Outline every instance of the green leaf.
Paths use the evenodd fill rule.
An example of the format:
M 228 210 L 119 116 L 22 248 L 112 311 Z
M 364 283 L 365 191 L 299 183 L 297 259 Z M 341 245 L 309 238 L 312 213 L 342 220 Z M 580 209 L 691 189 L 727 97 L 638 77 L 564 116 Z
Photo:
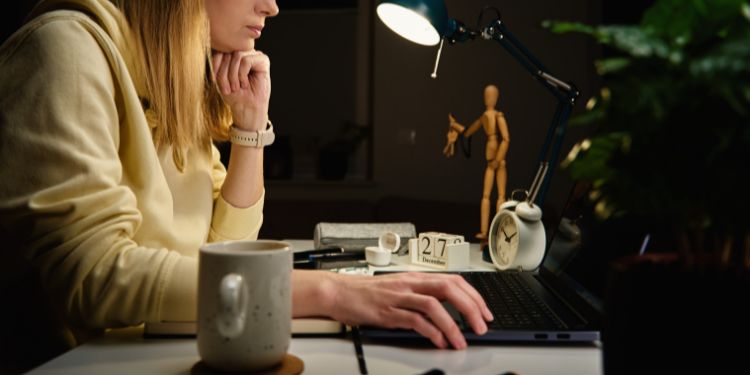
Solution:
M 592 35 L 594 35 L 596 30 L 594 27 L 580 23 L 572 22 L 562 22 L 556 21 L 546 20 L 542 22 L 542 26 L 549 29 L 552 33 L 560 33 L 577 32 Z
M 598 123 L 605 118 L 605 113 L 601 108 L 597 108 L 592 110 L 588 110 L 574 117 L 567 122 L 571 126 L 580 126 L 594 124 Z
M 748 117 L 748 104 L 743 102 L 730 87 L 722 87 L 720 91 L 722 95 L 731 108 L 741 116 L 744 117 Z
M 670 46 L 663 40 L 653 35 L 652 31 L 648 29 L 644 29 L 637 26 L 601 26 L 597 28 L 596 34 L 599 40 L 608 40 L 610 45 L 634 57 L 658 57 L 666 59 L 670 57 L 671 51 Z
M 645 12 L 641 23 L 644 28 L 649 28 L 658 31 L 658 36 L 676 44 L 700 43 L 711 37 L 718 35 L 730 22 L 734 18 L 740 15 L 743 10 L 747 5 L 747 0 L 658 0 Z
M 708 78 L 715 78 L 722 75 L 736 76 L 738 74 L 747 74 L 750 70 L 750 29 L 743 35 L 737 36 L 725 41 L 712 49 L 704 56 L 697 57 L 691 62 L 689 67 L 691 74 L 699 77 Z
M 627 133 L 621 132 L 605 134 L 591 138 L 587 149 L 579 151 L 574 159 L 570 161 L 567 168 L 572 178 L 579 180 L 586 180 L 590 181 L 599 180 L 603 183 L 614 176 L 616 172 L 609 164 L 609 162 L 615 154 L 621 151 L 624 145 L 630 137 Z
M 629 58 L 619 57 L 617 58 L 612 58 L 601 60 L 596 62 L 596 67 L 598 75 L 604 75 L 617 72 L 630 66 L 632 60 Z
M 666 42 L 654 36 L 652 31 L 636 25 L 622 25 L 602 26 L 594 27 L 578 23 L 560 22 L 545 21 L 544 25 L 556 33 L 579 32 L 595 37 L 599 43 L 610 46 L 635 57 L 650 57 L 655 56 L 663 58 L 669 58 L 673 51 Z

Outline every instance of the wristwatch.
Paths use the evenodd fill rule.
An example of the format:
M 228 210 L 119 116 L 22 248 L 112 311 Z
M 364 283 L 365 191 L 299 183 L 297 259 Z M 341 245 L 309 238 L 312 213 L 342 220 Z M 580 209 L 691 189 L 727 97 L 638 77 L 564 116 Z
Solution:
M 273 125 L 269 119 L 265 130 L 251 131 L 242 130 L 233 125 L 230 128 L 229 134 L 231 143 L 240 146 L 261 148 L 272 144 L 275 139 L 275 134 L 273 131 Z

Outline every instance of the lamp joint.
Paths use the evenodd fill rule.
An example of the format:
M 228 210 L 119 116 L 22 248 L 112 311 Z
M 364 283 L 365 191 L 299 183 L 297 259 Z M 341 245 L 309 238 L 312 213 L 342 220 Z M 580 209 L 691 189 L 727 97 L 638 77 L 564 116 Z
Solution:
M 482 38 L 486 40 L 488 40 L 492 39 L 492 38 L 495 33 L 495 28 L 490 25 L 482 30 L 481 35 Z

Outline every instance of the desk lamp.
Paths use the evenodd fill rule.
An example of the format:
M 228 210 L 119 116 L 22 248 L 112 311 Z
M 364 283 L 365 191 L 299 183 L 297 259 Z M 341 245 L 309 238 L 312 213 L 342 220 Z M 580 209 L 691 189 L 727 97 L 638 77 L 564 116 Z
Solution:
M 557 99 L 558 104 L 538 159 L 539 165 L 534 181 L 528 192 L 528 201 L 541 206 L 557 161 L 566 128 L 566 124 L 579 93 L 574 84 L 560 80 L 551 74 L 506 27 L 500 16 L 500 12 L 494 7 L 484 7 L 479 16 L 476 30 L 468 27 L 462 22 L 449 17 L 443 0 L 382 0 L 377 7 L 377 14 L 383 23 L 399 35 L 413 42 L 428 46 L 440 45 L 432 77 L 436 79 L 436 72 L 444 39 L 451 44 L 473 40 L 478 36 L 486 40 L 495 40 Z M 480 29 L 479 25 L 485 12 L 490 10 L 494 11 L 496 16 L 488 25 Z

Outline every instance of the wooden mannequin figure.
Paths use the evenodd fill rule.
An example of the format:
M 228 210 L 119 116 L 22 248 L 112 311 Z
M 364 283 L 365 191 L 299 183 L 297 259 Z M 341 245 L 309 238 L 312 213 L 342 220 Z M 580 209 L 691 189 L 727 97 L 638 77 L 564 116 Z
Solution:
M 487 237 L 490 217 L 490 197 L 496 181 L 498 196 L 495 210 L 499 210 L 500 206 L 505 200 L 507 177 L 506 163 L 505 159 L 509 146 L 510 139 L 507 125 L 503 113 L 495 109 L 499 95 L 498 87 L 489 84 L 484 91 L 484 101 L 486 108 L 485 112 L 467 128 L 457 122 L 453 116 L 449 113 L 449 128 L 447 136 L 448 140 L 443 152 L 448 157 L 453 156 L 456 142 L 459 134 L 463 134 L 466 138 L 470 137 L 481 128 L 485 131 L 487 138 L 485 157 L 487 161 L 484 177 L 483 191 L 481 203 L 480 230 L 476 237 L 484 241 Z

